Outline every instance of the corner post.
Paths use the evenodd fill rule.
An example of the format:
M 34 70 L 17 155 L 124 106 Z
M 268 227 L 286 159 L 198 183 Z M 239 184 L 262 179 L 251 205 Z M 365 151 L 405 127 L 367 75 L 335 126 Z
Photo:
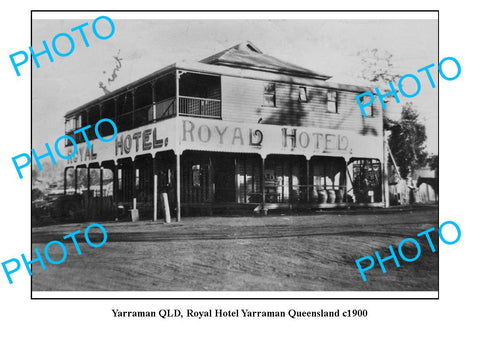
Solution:
M 157 211 L 158 205 L 158 178 L 156 168 L 156 158 L 154 154 L 152 161 L 153 184 L 153 221 L 157 221 L 157 217 L 158 213 Z
M 176 196 L 177 216 L 177 222 L 181 222 L 181 196 L 180 198 L 181 190 L 180 186 L 181 166 L 181 155 L 178 151 L 175 155 L 176 157 Z
M 176 105 L 175 112 L 175 116 L 179 116 L 180 111 L 179 108 L 179 100 L 180 90 L 179 85 L 180 87 L 180 81 L 181 71 L 177 70 L 176 69 L 175 78 L 176 84 L 175 88 L 176 90 L 175 107 Z
M 64 196 L 66 196 L 67 192 L 67 172 L 69 168 L 67 166 L 64 170 Z
M 310 203 L 310 159 L 308 155 L 306 158 L 306 202 L 307 204 Z
M 262 199 L 261 206 L 261 212 L 263 215 L 267 215 L 267 210 L 265 207 L 266 196 L 265 183 L 265 163 L 266 155 L 261 154 L 261 175 L 260 173 L 261 178 L 259 179 L 261 179 L 260 184 L 261 182 Z

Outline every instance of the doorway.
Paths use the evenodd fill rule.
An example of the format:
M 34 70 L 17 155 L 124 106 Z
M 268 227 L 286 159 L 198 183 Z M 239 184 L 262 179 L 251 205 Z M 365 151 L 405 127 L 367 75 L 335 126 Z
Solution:
M 215 173 L 214 177 L 215 189 L 215 202 L 236 202 L 235 172 L 235 158 L 231 155 L 224 154 L 219 154 L 215 156 Z

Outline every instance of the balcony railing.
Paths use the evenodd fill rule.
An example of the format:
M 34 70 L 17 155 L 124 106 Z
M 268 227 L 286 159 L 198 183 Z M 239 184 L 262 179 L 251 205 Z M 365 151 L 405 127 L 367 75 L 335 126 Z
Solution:
M 175 97 L 170 97 L 159 102 L 155 103 L 156 107 L 156 119 L 158 120 L 167 118 L 171 117 L 175 115 Z
M 161 101 L 143 106 L 135 109 L 135 111 L 131 111 L 119 114 L 111 118 L 115 120 L 116 125 L 119 132 L 124 131 L 156 121 L 172 117 L 176 115 L 176 101 L 174 96 Z M 214 118 L 221 119 L 221 100 L 216 99 L 202 98 L 183 96 L 179 96 L 179 107 L 178 114 L 199 117 Z M 84 142 L 83 134 L 74 134 L 73 131 L 79 129 L 77 122 L 75 125 L 67 126 L 65 134 L 72 137 L 76 143 L 80 143 Z M 89 139 L 95 139 L 94 129 L 89 129 L 87 133 Z M 156 120 L 153 116 L 153 106 L 156 106 Z M 73 145 L 70 141 L 66 139 L 66 146 Z M 90 125 L 95 124 L 90 122 Z
M 221 100 L 213 99 L 191 97 L 183 96 L 179 96 L 179 114 L 184 115 L 200 117 L 217 118 L 221 118 Z

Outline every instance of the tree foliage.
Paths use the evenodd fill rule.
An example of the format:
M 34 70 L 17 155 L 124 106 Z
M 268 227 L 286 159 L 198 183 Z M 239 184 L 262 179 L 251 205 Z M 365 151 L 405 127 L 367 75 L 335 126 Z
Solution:
M 389 145 L 396 162 L 400 169 L 400 175 L 405 178 L 416 169 L 426 165 L 427 153 L 425 150 L 425 142 L 427 138 L 426 136 L 425 127 L 418 119 L 419 115 L 412 103 L 407 103 L 402 107 L 401 118 L 398 122 L 392 122 L 391 130 L 391 134 L 389 138 Z
M 32 201 L 43 197 L 44 194 L 43 193 L 40 189 L 36 188 L 33 188 L 32 191 L 31 195 L 32 199 Z
M 438 177 L 439 165 L 439 156 L 437 155 L 432 154 L 427 158 L 427 162 L 431 170 L 435 171 L 435 177 Z
M 362 66 L 360 70 L 360 77 L 383 89 L 389 88 L 388 85 L 389 82 L 396 82 L 401 76 L 393 71 L 394 66 L 391 60 L 393 56 L 391 53 L 386 50 L 380 50 L 376 48 L 372 49 L 366 49 L 357 53 L 360 57 Z
M 374 48 L 375 49 L 365 49 L 356 53 L 360 57 L 361 67 L 358 76 L 362 79 L 366 80 L 369 84 L 379 88 L 383 92 L 391 91 L 389 84 L 391 81 L 396 87 L 396 83 L 401 76 L 399 73 L 394 72 L 395 67 L 392 61 L 393 54 L 386 50 Z M 384 129 L 388 129 L 392 125 L 390 120 L 385 111 L 384 110 L 383 117 Z M 387 102 L 391 99 L 387 97 L 383 100 Z
M 419 115 L 412 103 L 407 103 L 402 107 L 401 118 L 399 121 L 390 119 L 384 112 L 383 117 L 384 129 L 391 130 L 391 134 L 389 138 L 389 145 L 396 162 L 400 169 L 400 175 L 405 178 L 416 169 L 417 169 L 427 164 L 427 153 L 425 150 L 426 134 L 425 127 L 419 120 Z M 379 88 L 383 91 L 390 91 L 389 82 L 396 83 L 401 76 L 394 71 L 395 67 L 392 61 L 393 54 L 385 50 L 375 48 L 373 49 L 367 49 L 357 52 L 361 59 L 360 77 L 366 80 L 371 84 Z

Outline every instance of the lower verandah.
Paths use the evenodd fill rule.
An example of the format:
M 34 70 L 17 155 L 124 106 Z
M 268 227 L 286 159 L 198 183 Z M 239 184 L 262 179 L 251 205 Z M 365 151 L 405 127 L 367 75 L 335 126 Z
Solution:
M 251 206 L 252 210 L 263 203 L 262 207 L 268 209 L 285 207 L 306 206 L 325 208 L 337 207 L 353 204 L 381 205 L 382 200 L 381 177 L 381 163 L 375 159 L 351 159 L 348 163 L 341 157 L 312 156 L 308 161 L 305 156 L 269 155 L 263 160 L 258 154 L 249 154 L 191 151 L 184 151 L 180 159 L 180 193 L 182 212 L 188 214 L 190 208 L 218 206 Z M 109 198 L 115 207 L 121 206 L 124 211 L 131 209 L 135 197 L 141 218 L 152 219 L 154 211 L 154 174 L 157 174 L 157 215 L 161 216 L 161 193 L 167 193 L 172 216 L 176 215 L 176 166 L 175 155 L 172 151 L 159 153 L 153 158 L 149 155 L 138 156 L 133 161 L 129 158 L 119 160 L 116 165 L 113 161 L 103 163 L 102 167 L 109 170 L 110 176 L 99 176 L 103 184 L 87 183 L 73 183 L 73 176 L 66 177 L 66 191 L 79 193 L 86 197 L 91 211 L 98 211 L 98 206 L 105 198 Z M 90 166 L 89 173 L 101 168 Z M 262 191 L 262 177 L 264 188 Z M 103 190 L 96 190 L 97 186 Z
M 294 204 L 298 203 L 321 204 L 362 203 L 377 203 L 382 202 L 381 180 L 381 168 L 379 160 L 365 159 L 354 159 L 348 165 L 342 157 L 333 157 L 315 156 L 308 160 L 303 156 L 269 155 L 263 160 L 258 154 L 240 154 L 199 152 L 187 151 L 182 156 L 182 203 L 201 203 L 205 202 L 218 203 L 261 203 L 264 196 L 264 203 L 283 203 Z M 264 191 L 262 191 L 262 161 L 264 165 L 263 176 L 264 182 Z

